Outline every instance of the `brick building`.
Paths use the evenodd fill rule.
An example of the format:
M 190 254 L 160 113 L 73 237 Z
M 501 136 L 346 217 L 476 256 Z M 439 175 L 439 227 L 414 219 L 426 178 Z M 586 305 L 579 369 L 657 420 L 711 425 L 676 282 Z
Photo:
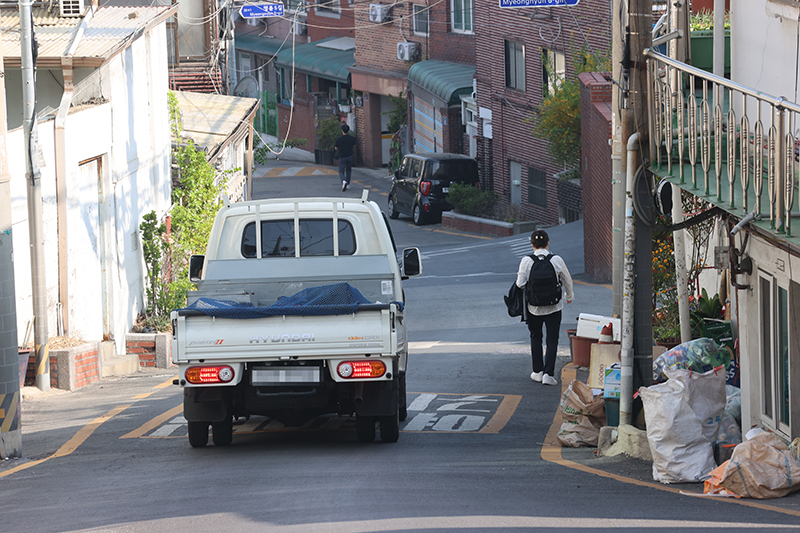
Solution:
M 472 0 L 455 0 L 451 2 L 426 3 L 422 2 L 371 4 L 355 11 L 356 41 L 355 66 L 349 69 L 352 74 L 352 86 L 356 93 L 356 120 L 360 151 L 367 166 L 378 167 L 388 165 L 391 136 L 386 129 L 389 121 L 387 113 L 394 108 L 388 95 L 407 94 L 409 101 L 409 144 L 405 151 L 427 152 L 462 152 L 463 136 L 460 94 L 471 94 L 474 69 L 474 30 Z
M 313 152 L 321 148 L 316 135 L 316 128 L 320 121 L 335 116 L 355 128 L 355 118 L 351 108 L 351 76 L 347 68 L 354 65 L 355 35 L 354 13 L 358 9 L 354 0 L 330 0 L 306 6 L 300 15 L 295 18 L 295 9 L 290 6 L 287 10 L 287 18 L 297 19 L 290 28 L 293 33 L 306 36 L 308 42 L 304 44 L 285 45 L 275 57 L 274 63 L 278 81 L 278 123 L 279 137 L 293 139 L 306 138 L 308 143 L 300 147 Z
M 610 145 L 612 110 L 611 106 L 612 83 L 597 73 L 583 73 L 578 77 L 581 84 L 581 128 L 582 132 L 581 163 L 584 227 L 584 254 L 585 272 L 594 279 L 608 282 L 612 280 L 612 179 L 611 154 L 612 150 Z
M 610 0 L 584 0 L 575 6 L 503 9 L 493 2 L 475 2 L 475 23 L 480 29 L 476 34 L 476 115 L 471 122 L 469 141 L 475 145 L 482 173 L 482 181 L 500 195 L 501 201 L 517 219 L 533 220 L 552 225 L 579 219 L 581 210 L 580 195 L 574 190 L 579 185 L 561 182 L 558 177 L 567 169 L 554 165 L 547 151 L 547 141 L 533 137 L 530 120 L 548 91 L 549 74 L 571 77 L 582 45 L 600 57 L 608 55 L 611 39 Z

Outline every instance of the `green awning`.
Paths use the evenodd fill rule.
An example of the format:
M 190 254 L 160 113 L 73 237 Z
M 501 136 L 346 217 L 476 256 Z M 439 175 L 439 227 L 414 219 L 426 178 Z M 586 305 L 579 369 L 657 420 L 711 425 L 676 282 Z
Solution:
M 345 83 L 349 83 L 350 72 L 346 69 L 355 65 L 354 53 L 355 49 L 355 42 L 353 38 L 331 37 L 310 43 L 296 46 L 293 51 L 289 42 L 277 56 L 275 60 L 276 66 L 287 69 L 287 73 L 292 68 L 294 59 L 294 67 L 296 72 L 310 75 L 329 80 Z
M 460 104 L 459 96 L 471 94 L 473 90 L 473 77 L 476 71 L 474 66 L 434 60 L 429 60 L 415 63 L 408 71 L 408 80 L 438 96 L 450 105 L 456 105 Z
M 291 46 L 291 43 L 284 43 L 283 39 L 274 39 L 259 37 L 255 34 L 248 34 L 244 35 L 235 35 L 235 48 L 239 51 L 251 52 L 262 55 L 270 56 L 274 56 L 280 51 L 282 47 Z

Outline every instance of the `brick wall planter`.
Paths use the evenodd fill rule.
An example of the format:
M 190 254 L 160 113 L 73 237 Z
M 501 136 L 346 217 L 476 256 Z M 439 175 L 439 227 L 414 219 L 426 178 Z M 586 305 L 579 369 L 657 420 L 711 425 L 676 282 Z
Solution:
M 170 333 L 157 333 L 153 334 L 139 333 L 131 333 L 126 336 L 126 354 L 137 354 L 139 358 L 140 367 L 159 368 L 168 368 L 172 366 L 171 353 L 171 344 L 172 338 Z
M 92 342 L 69 348 L 49 351 L 50 365 L 50 374 L 51 388 L 56 388 L 64 390 L 74 390 L 100 379 L 101 375 L 101 365 L 100 342 Z M 35 368 L 33 379 L 35 383 Z
M 446 211 L 442 215 L 442 226 L 448 228 L 475 233 L 500 237 L 514 235 L 531 232 L 537 229 L 538 225 L 536 222 L 519 222 L 511 223 L 460 214 Z

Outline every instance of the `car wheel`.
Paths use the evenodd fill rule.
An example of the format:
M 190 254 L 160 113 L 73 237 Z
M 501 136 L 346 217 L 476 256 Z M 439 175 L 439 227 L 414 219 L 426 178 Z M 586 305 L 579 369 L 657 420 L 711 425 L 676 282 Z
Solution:
M 368 416 L 356 415 L 356 432 L 358 441 L 363 442 L 373 442 L 376 434 L 375 421 L 375 417 Z
M 418 226 L 422 225 L 424 222 L 423 213 L 419 204 L 415 204 L 413 210 L 412 216 L 414 224 Z
M 397 219 L 399 215 L 399 213 L 396 208 L 395 202 L 391 196 L 390 195 L 388 202 L 389 218 L 393 219 Z
M 399 417 L 397 412 L 392 415 L 379 417 L 381 440 L 388 443 L 394 443 L 398 441 L 399 437 Z
M 188 434 L 190 445 L 194 448 L 201 448 L 206 446 L 208 441 L 208 434 L 209 422 L 196 422 L 188 421 Z
M 228 416 L 226 420 L 212 424 L 212 433 L 213 441 L 216 446 L 229 446 L 232 442 L 233 424 L 233 420 L 231 416 Z

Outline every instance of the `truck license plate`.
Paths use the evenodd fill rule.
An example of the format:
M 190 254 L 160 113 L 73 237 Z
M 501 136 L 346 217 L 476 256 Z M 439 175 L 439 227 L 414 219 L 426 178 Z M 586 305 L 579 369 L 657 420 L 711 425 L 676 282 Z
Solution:
M 449 187 L 442 187 L 442 192 L 446 194 L 447 193 L 449 193 Z
M 253 369 L 251 379 L 254 386 L 263 386 L 287 384 L 301 384 L 320 383 L 321 377 L 320 367 L 286 367 L 288 368 L 264 369 L 266 368 Z

